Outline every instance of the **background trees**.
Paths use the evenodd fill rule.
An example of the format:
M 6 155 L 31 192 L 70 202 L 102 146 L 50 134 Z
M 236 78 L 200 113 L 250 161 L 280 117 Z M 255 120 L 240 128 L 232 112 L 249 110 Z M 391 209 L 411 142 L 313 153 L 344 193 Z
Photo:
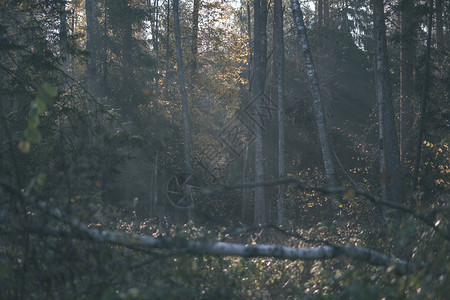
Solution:
M 2 1 L 0 8 L 0 261 L 0 298 L 149 298 L 274 298 L 284 294 L 297 297 L 354 298 L 445 297 L 448 293 L 448 192 L 449 172 L 448 119 L 449 115 L 448 22 L 449 3 L 442 1 L 365 1 L 296 1 L 294 13 L 304 12 L 299 20 L 295 20 L 289 2 L 170 1 L 166 0 L 76 1 L 53 0 L 49 1 Z M 271 258 L 238 258 L 188 255 L 214 253 L 204 240 L 253 245 L 267 243 L 293 247 L 319 246 L 349 260 L 288 261 Z M 197 213 L 189 222 L 185 209 L 172 206 L 168 200 L 168 182 L 181 173 L 194 174 L 196 181 L 180 193 L 193 193 Z M 385 254 L 378 268 L 356 262 L 360 245 Z M 399 276 L 396 265 L 384 268 L 392 255 L 412 263 L 411 273 Z M 135 242 L 128 232 L 158 237 L 157 249 Z M 308 34 L 310 50 L 305 64 L 297 34 L 300 25 L 303 38 Z M 338 224 L 327 212 L 333 196 L 336 207 L 346 212 Z M 97 239 L 95 233 L 115 232 L 106 239 Z M 398 211 L 396 223 L 388 218 Z M 242 192 L 233 183 L 242 182 Z

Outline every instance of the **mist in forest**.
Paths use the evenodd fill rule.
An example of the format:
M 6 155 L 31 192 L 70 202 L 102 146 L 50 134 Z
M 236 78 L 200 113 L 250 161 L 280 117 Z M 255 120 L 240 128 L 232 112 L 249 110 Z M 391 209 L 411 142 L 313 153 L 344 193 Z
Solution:
M 449 192 L 450 176 L 449 127 L 450 58 L 449 21 L 450 3 L 442 0 L 359 0 L 251 1 L 221 0 L 101 0 L 0 0 L 0 299 L 362 299 L 444 299 L 449 291 Z

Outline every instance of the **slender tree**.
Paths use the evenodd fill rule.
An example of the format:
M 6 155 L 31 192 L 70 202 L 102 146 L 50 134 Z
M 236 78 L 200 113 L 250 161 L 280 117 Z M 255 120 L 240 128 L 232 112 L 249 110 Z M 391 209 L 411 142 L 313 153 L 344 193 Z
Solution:
M 188 111 L 188 102 L 184 75 L 182 54 L 181 41 L 180 23 L 179 16 L 179 0 L 173 0 L 174 27 L 175 34 L 176 54 L 177 66 L 178 80 L 178 84 L 181 97 L 182 109 L 182 113 L 184 136 L 184 155 L 185 173 L 187 178 L 192 175 L 192 170 L 190 154 L 190 138 L 191 134 L 190 129 Z
M 119 6 L 122 12 L 122 20 L 123 24 L 122 33 L 123 42 L 122 49 L 122 64 L 123 84 L 123 90 L 128 97 L 133 96 L 134 92 L 135 83 L 134 72 L 134 59 L 133 46 L 134 42 L 133 35 L 133 28 L 132 28 L 134 16 L 133 17 L 133 12 L 130 6 L 131 2 L 128 0 L 124 1 L 121 1 Z
M 319 27 L 322 27 L 323 25 L 323 0 L 316 0 L 316 5 L 317 19 Z
M 380 177 L 382 180 L 389 179 L 392 201 L 399 203 L 403 201 L 404 197 L 403 192 L 402 173 L 400 164 L 398 140 L 394 118 L 394 113 L 391 94 L 391 90 L 389 76 L 388 55 L 386 37 L 386 30 L 384 12 L 384 4 L 383 0 L 373 0 L 374 28 L 375 50 L 375 72 L 376 90 L 378 102 L 383 107 L 378 110 L 384 115 L 380 117 L 380 146 L 380 150 L 385 152 L 380 156 L 385 158 L 386 172 L 382 173 Z
M 327 130 L 326 119 L 324 114 L 324 110 L 316 70 L 313 61 L 309 45 L 306 29 L 303 18 L 303 14 L 300 7 L 298 0 L 291 0 L 292 10 L 303 55 L 303 59 L 306 69 L 313 100 L 316 122 L 318 130 L 319 140 L 321 148 L 325 171 L 327 176 L 327 182 L 330 187 L 334 187 L 337 186 L 334 163 L 333 163 Z M 336 211 L 335 203 L 332 199 L 332 209 Z
M 415 25 L 414 27 L 415 17 L 414 13 L 415 9 L 414 1 L 410 0 L 403 0 L 400 2 L 401 22 L 401 50 L 400 57 L 401 61 L 400 80 L 400 159 L 405 171 L 408 161 L 412 160 L 413 123 L 414 123 L 414 67 L 413 65 L 415 56 Z
M 67 12 L 65 7 L 66 5 L 66 1 L 64 0 L 58 3 L 59 25 L 59 45 L 60 57 L 62 61 L 63 67 L 63 68 L 67 73 L 68 69 L 69 56 L 68 53 L 68 45 Z
M 171 33 L 170 26 L 170 0 L 167 0 L 167 5 L 166 10 L 167 14 L 166 19 L 166 31 L 165 52 L 166 50 L 165 57 L 165 66 L 164 87 L 164 99 L 167 100 L 169 99 L 169 79 L 170 61 L 172 49 L 171 50 L 170 35 L 170 31 Z
M 191 67 L 192 71 L 192 75 L 196 75 L 195 74 L 198 68 L 198 57 L 197 59 L 198 51 L 198 43 L 199 21 L 199 16 L 200 0 L 194 0 L 193 6 L 192 25 L 192 42 L 191 46 L 192 58 L 192 63 Z
M 278 174 L 279 178 L 285 177 L 285 150 L 284 143 L 285 145 L 284 128 L 284 43 L 283 20 L 283 7 L 282 0 L 274 0 L 274 29 L 276 40 L 274 40 L 277 60 L 276 62 L 277 66 L 277 80 L 278 118 Z M 278 225 L 282 225 L 284 221 L 284 215 L 283 210 L 285 187 L 284 185 L 279 185 L 277 208 L 277 221 Z
M 155 52 L 156 63 L 158 66 L 159 62 L 159 57 L 160 47 L 159 42 L 160 38 L 159 29 L 159 0 L 154 0 L 153 7 L 153 14 L 149 14 L 151 19 L 150 21 L 152 34 L 153 47 Z M 159 76 L 155 81 L 155 94 L 159 96 Z M 148 0 L 148 6 L 152 8 L 151 0 Z M 159 67 L 157 67 L 158 71 L 159 73 Z M 167 13 L 169 14 L 169 10 Z M 169 30 L 168 27 L 167 30 Z
M 433 21 L 433 0 L 429 0 L 429 5 L 428 26 L 427 31 L 427 46 L 425 56 L 424 84 L 422 91 L 420 109 L 420 115 L 418 133 L 418 137 L 417 141 L 414 168 L 412 179 L 411 194 L 412 195 L 416 188 L 418 181 L 419 168 L 421 160 L 422 148 L 422 143 L 425 125 L 425 117 L 427 100 L 429 96 L 430 69 L 431 59 L 431 44 Z
M 436 6 L 435 10 L 436 18 L 436 42 L 438 51 L 442 51 L 443 45 L 444 35 L 443 8 L 443 0 L 436 0 Z
M 96 97 L 100 96 L 99 81 L 98 81 L 100 73 L 101 66 L 99 52 L 99 45 L 98 18 L 98 10 L 97 1 L 89 0 L 85 0 L 86 24 L 86 51 L 88 52 L 87 57 L 87 87 L 90 93 Z
M 267 39 L 266 34 L 267 12 L 267 0 L 254 0 L 254 20 L 253 51 L 254 55 L 253 64 L 253 78 L 252 99 L 257 99 L 255 107 L 257 115 L 260 115 L 259 107 L 261 104 L 265 88 L 266 70 L 266 64 Z M 255 140 L 254 144 L 255 150 L 255 181 L 259 182 L 264 180 L 264 163 L 263 140 L 263 131 L 260 125 L 255 124 Z M 255 224 L 262 224 L 266 223 L 266 208 L 264 186 L 255 187 L 255 198 L 254 221 Z

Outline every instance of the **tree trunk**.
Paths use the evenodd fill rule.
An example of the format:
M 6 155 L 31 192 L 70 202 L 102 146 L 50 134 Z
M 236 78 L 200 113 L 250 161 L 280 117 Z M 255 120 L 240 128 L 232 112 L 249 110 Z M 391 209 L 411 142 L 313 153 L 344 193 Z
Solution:
M 155 84 L 155 93 L 158 97 L 159 95 L 159 47 L 159 1 L 155 0 L 154 7 L 154 15 L 155 13 L 154 20 L 154 45 L 156 57 L 157 70 L 158 74 Z
M 90 93 L 95 97 L 99 96 L 98 80 L 100 73 L 100 62 L 98 45 L 99 43 L 98 22 L 97 20 L 98 16 L 98 12 L 97 1 L 89 0 L 85 0 L 86 24 L 86 51 L 88 52 L 87 59 L 87 88 Z
M 303 56 L 313 100 L 315 115 L 319 138 L 327 180 L 328 184 L 331 188 L 337 186 L 337 181 L 335 175 L 335 170 L 332 158 L 331 151 L 328 139 L 327 127 L 318 80 L 311 53 L 307 36 L 306 27 L 304 23 L 303 16 L 298 0 L 291 0 L 292 9 L 294 18 L 298 31 L 298 36 L 302 50 Z M 336 210 L 336 204 L 332 198 L 332 209 Z
M 154 168 L 152 184 L 152 190 L 151 195 L 152 201 L 150 209 L 150 216 L 157 217 L 159 216 L 157 211 L 158 207 L 158 176 L 159 178 L 158 169 L 158 154 L 155 154 L 154 161 Z
M 108 28 L 108 18 L 107 11 L 106 0 L 104 0 L 103 5 L 104 3 L 104 14 L 103 35 L 103 51 L 102 55 L 103 63 L 103 68 L 102 81 L 101 85 L 103 89 L 102 91 L 102 95 L 106 97 L 108 94 L 108 66 L 107 62 L 108 56 L 107 42 Z
M 62 60 L 63 70 L 68 73 L 68 64 L 69 60 L 68 49 L 68 44 L 67 17 L 67 13 L 65 8 L 66 4 L 66 1 L 61 1 L 59 4 L 58 10 L 59 18 L 59 47 L 61 62 Z
M 316 0 L 316 8 L 318 20 L 318 24 L 320 28 L 321 27 L 323 26 L 323 0 Z
M 382 111 L 383 115 L 381 119 L 382 123 L 380 128 L 382 129 L 381 135 L 383 139 L 380 142 L 380 148 L 384 151 L 386 167 L 386 172 L 380 176 L 382 180 L 387 177 L 389 178 L 392 201 L 400 204 L 403 200 L 403 192 L 402 175 L 400 163 L 398 142 L 394 117 L 394 113 L 391 95 L 391 90 L 389 76 L 388 56 L 387 49 L 385 20 L 384 17 L 384 4 L 383 0 L 373 0 L 374 24 L 375 52 L 375 72 L 376 88 L 378 103 L 382 104 Z
M 165 68 L 164 87 L 164 99 L 166 102 L 169 98 L 169 80 L 170 58 L 171 54 L 170 39 L 170 0 L 167 0 L 167 7 L 166 12 L 167 10 L 166 25 L 166 43 L 165 48 L 166 46 L 165 61 Z
M 133 27 L 132 29 L 133 18 L 131 8 L 129 7 L 130 3 L 129 1 L 125 1 L 121 4 L 123 11 L 122 10 L 123 18 L 123 42 L 122 49 L 123 53 L 122 60 L 123 89 L 126 95 L 132 97 L 134 93 L 135 82 L 134 75 L 134 70 L 133 47 Z
M 443 30 L 444 26 L 443 19 L 443 0 L 436 0 L 436 12 L 435 10 L 436 16 L 436 42 L 438 51 L 441 52 L 443 47 L 443 43 L 444 35 Z
M 249 189 L 247 188 L 242 188 L 242 202 L 241 219 L 243 223 L 247 223 L 247 211 L 249 199 L 248 195 Z M 243 184 L 247 182 L 247 178 L 248 158 L 248 154 L 249 146 L 247 142 L 245 150 L 245 154 L 243 163 L 242 178 L 242 184 Z
M 278 178 L 285 178 L 285 150 L 284 145 L 285 141 L 284 132 L 284 43 L 283 20 L 283 7 L 282 0 L 275 0 L 274 5 L 274 27 L 273 31 L 276 32 L 276 41 L 274 40 L 277 59 L 277 80 L 278 120 Z M 281 226 L 284 222 L 284 215 L 283 210 L 285 187 L 286 186 L 281 184 L 278 191 L 277 214 L 277 224 Z
M 401 60 L 400 81 L 400 159 L 404 170 L 406 171 L 408 164 L 412 159 L 412 149 L 414 117 L 414 72 L 415 44 L 415 29 L 413 24 L 415 16 L 414 15 L 414 2 L 411 0 L 403 0 L 400 5 L 401 5 L 401 51 L 400 56 Z
M 323 0 L 323 25 L 325 28 L 328 24 L 329 14 L 329 4 L 328 0 Z
M 430 0 L 429 7 L 428 25 L 427 32 L 427 46 L 426 50 L 425 59 L 424 83 L 422 91 L 420 109 L 420 114 L 416 152 L 414 168 L 412 179 L 411 193 L 411 197 L 416 188 L 418 181 L 419 168 L 421 159 L 421 153 L 423 136 L 424 132 L 426 107 L 427 99 L 429 96 L 430 68 L 431 54 L 432 30 L 433 12 L 433 0 Z
M 199 20 L 199 16 L 200 0 L 194 0 L 193 7 L 193 11 L 192 20 L 193 24 L 192 33 L 192 42 L 191 46 L 192 58 L 192 63 L 191 67 L 192 71 L 192 75 L 195 76 L 198 68 L 198 57 L 197 59 L 198 51 L 198 42 Z
M 252 38 L 251 19 L 251 10 L 250 1 L 246 1 L 247 21 L 247 30 L 249 38 L 249 49 L 251 49 L 253 45 Z M 252 81 L 252 77 L 251 79 L 252 73 L 252 62 L 253 58 L 252 55 L 252 51 L 249 51 L 248 60 L 248 77 L 250 90 L 251 92 Z
M 175 36 L 176 50 L 177 68 L 178 78 L 178 84 L 181 97 L 182 111 L 183 126 L 184 134 L 184 155 L 185 173 L 187 178 L 192 175 L 192 171 L 190 155 L 190 135 L 191 137 L 190 129 L 188 111 L 188 102 L 184 75 L 182 55 L 181 40 L 180 24 L 179 17 L 179 0 L 174 0 L 173 3 L 174 25 Z
M 254 0 L 254 45 L 253 49 L 254 53 L 254 72 L 253 74 L 254 78 L 252 92 L 252 99 L 258 98 L 256 104 L 256 114 L 259 115 L 258 107 L 262 100 L 265 87 L 266 59 L 266 51 L 267 47 L 266 42 L 267 3 L 266 0 Z M 260 182 L 264 180 L 264 162 L 263 139 L 263 129 L 257 124 L 255 124 L 255 181 Z M 264 186 L 255 187 L 255 198 L 254 221 L 255 224 L 266 224 L 266 208 Z
M 384 126 L 384 110 L 383 97 L 381 97 L 382 93 L 382 89 L 381 80 L 376 77 L 379 75 L 376 71 L 375 74 L 376 89 L 377 99 L 377 108 L 378 118 L 379 140 L 379 155 L 380 153 L 379 162 L 380 165 L 379 170 L 379 174 L 381 193 L 381 197 L 383 201 L 389 201 L 388 192 L 389 182 L 387 174 L 386 164 L 386 160 L 384 148 L 384 131 L 385 133 Z M 374 69 L 376 69 L 376 60 L 374 60 Z

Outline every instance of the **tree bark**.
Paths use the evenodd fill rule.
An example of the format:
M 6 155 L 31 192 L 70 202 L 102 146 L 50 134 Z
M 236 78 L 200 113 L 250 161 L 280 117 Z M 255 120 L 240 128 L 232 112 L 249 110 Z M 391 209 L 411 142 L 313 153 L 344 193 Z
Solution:
M 191 67 L 192 71 L 192 75 L 195 76 L 198 68 L 198 43 L 199 21 L 199 16 L 200 0 L 194 0 L 193 7 L 193 11 L 192 20 L 193 24 L 192 33 L 192 42 L 191 46 L 192 58 L 192 63 Z
M 400 163 L 398 142 L 394 117 L 394 113 L 391 95 L 391 90 L 389 76 L 388 55 L 387 51 L 386 32 L 384 13 L 384 4 L 383 0 L 373 0 L 373 6 L 375 49 L 375 70 L 376 90 L 378 102 L 383 107 L 378 109 L 384 115 L 378 117 L 381 121 L 380 127 L 381 133 L 380 148 L 386 160 L 386 172 L 380 176 L 382 180 L 389 178 L 391 194 L 391 200 L 397 203 L 401 203 L 404 198 L 403 192 L 402 173 Z
M 276 40 L 274 40 L 277 60 L 276 62 L 277 66 L 277 80 L 278 120 L 278 178 L 285 178 L 285 149 L 284 145 L 285 141 L 284 126 L 284 42 L 283 19 L 283 7 L 282 0 L 274 0 L 274 27 L 273 31 L 276 32 Z M 278 193 L 277 212 L 277 224 L 281 226 L 284 222 L 284 214 L 283 209 L 284 203 L 285 185 L 279 185 Z
M 179 0 L 173 0 L 174 27 L 175 34 L 176 52 L 177 66 L 178 80 L 178 84 L 181 97 L 182 109 L 182 113 L 184 136 L 184 161 L 186 178 L 192 175 L 192 168 L 190 154 L 190 143 L 191 135 L 189 122 L 188 109 L 188 102 L 184 75 L 182 54 L 181 41 L 181 37 L 179 15 Z
M 401 61 L 400 80 L 400 159 L 404 170 L 406 171 L 408 164 L 412 159 L 413 142 L 414 109 L 414 69 L 415 47 L 414 8 L 415 10 L 414 2 L 411 0 L 402 0 L 401 5 L 401 50 L 400 57 Z
M 329 14 L 329 4 L 328 0 L 323 0 L 323 25 L 325 28 L 328 24 Z
M 249 189 L 247 188 L 242 188 L 242 204 L 241 215 L 241 219 L 244 224 L 247 222 L 247 210 L 249 201 L 248 193 L 249 195 Z M 249 146 L 248 143 L 246 144 L 242 173 L 242 184 L 243 184 L 248 181 L 247 180 L 248 157 Z
M 69 60 L 68 49 L 68 41 L 67 18 L 67 13 L 65 8 L 66 4 L 66 1 L 62 1 L 57 5 L 59 5 L 58 9 L 59 19 L 59 47 L 61 62 L 62 60 L 63 70 L 68 73 L 68 64 Z
M 98 24 L 97 17 L 98 19 L 98 12 L 97 1 L 89 0 L 85 0 L 86 24 L 86 51 L 88 52 L 87 59 L 87 88 L 90 93 L 95 97 L 99 97 L 99 81 L 98 81 L 100 73 L 100 61 L 98 45 L 99 41 Z
M 122 61 L 123 87 L 124 94 L 132 97 L 134 93 L 135 82 L 134 75 L 133 42 L 133 27 L 132 29 L 133 19 L 132 12 L 130 6 L 131 3 L 127 0 L 122 2 L 123 26 L 123 39 L 122 52 L 123 50 Z
M 334 187 L 338 185 L 336 180 L 334 164 L 332 158 L 330 146 L 328 138 L 326 119 L 324 113 L 323 105 L 317 76 L 311 53 L 307 36 L 306 27 L 304 23 L 303 16 L 298 0 L 291 0 L 292 9 L 294 18 L 298 32 L 298 36 L 302 50 L 303 56 L 313 100 L 316 121 L 324 165 L 327 178 L 327 182 L 330 187 Z M 332 200 L 332 209 L 335 210 L 337 209 L 333 199 Z
M 420 109 L 420 116 L 418 130 L 418 135 L 414 168 L 412 179 L 411 191 L 410 195 L 412 196 L 416 188 L 418 181 L 419 168 L 421 160 L 421 155 L 422 143 L 425 125 L 425 117 L 427 100 L 429 96 L 430 69 L 431 52 L 433 17 L 433 0 L 429 0 L 429 14 L 428 18 L 427 39 L 427 46 L 426 50 L 425 57 L 424 83 L 422 91 Z
M 258 107 L 260 106 L 265 88 L 266 58 L 267 45 L 266 44 L 267 0 L 254 0 L 254 44 L 253 48 L 254 56 L 253 64 L 254 76 L 252 92 L 252 99 L 257 98 L 256 103 L 256 114 L 259 115 Z M 259 182 L 264 180 L 264 166 L 263 131 L 260 125 L 255 124 L 255 140 L 254 144 L 255 150 L 255 181 Z M 264 186 L 255 187 L 255 197 L 254 220 L 255 224 L 266 224 L 266 208 Z
M 108 24 L 108 18 L 107 11 L 106 0 L 103 1 L 104 9 L 104 14 L 103 19 L 104 17 L 103 32 L 103 51 L 102 55 L 103 65 L 102 84 L 101 82 L 102 90 L 102 96 L 106 97 L 107 96 L 109 92 L 108 83 L 108 51 L 107 46 Z
M 320 28 L 321 27 L 323 26 L 323 0 L 316 0 L 316 8 L 318 20 L 318 24 Z
M 166 12 L 167 10 L 166 23 L 166 43 L 165 48 L 166 46 L 165 61 L 165 68 L 164 87 L 164 99 L 166 102 L 169 98 L 169 80 L 170 58 L 171 54 L 170 39 L 170 0 L 167 0 L 167 5 Z
M 247 30 L 249 39 L 248 44 L 250 49 L 251 49 L 253 45 L 252 38 L 251 17 L 251 10 L 250 1 L 246 1 L 247 24 Z M 249 51 L 248 60 L 248 71 L 249 89 L 251 92 L 252 81 L 252 77 L 251 79 L 252 73 L 252 62 L 253 58 L 252 51 Z
M 441 52 L 443 48 L 444 36 L 443 30 L 444 26 L 443 19 L 443 0 L 436 0 L 436 6 L 435 10 L 436 18 L 436 42 L 438 51 Z
M 154 5 L 154 38 L 154 45 L 156 57 L 156 64 L 159 65 L 159 47 L 160 49 L 159 42 L 159 38 L 160 40 L 159 33 L 159 1 L 155 0 Z M 157 66 L 158 77 L 157 78 L 155 84 L 155 93 L 158 97 L 159 95 L 159 66 Z

